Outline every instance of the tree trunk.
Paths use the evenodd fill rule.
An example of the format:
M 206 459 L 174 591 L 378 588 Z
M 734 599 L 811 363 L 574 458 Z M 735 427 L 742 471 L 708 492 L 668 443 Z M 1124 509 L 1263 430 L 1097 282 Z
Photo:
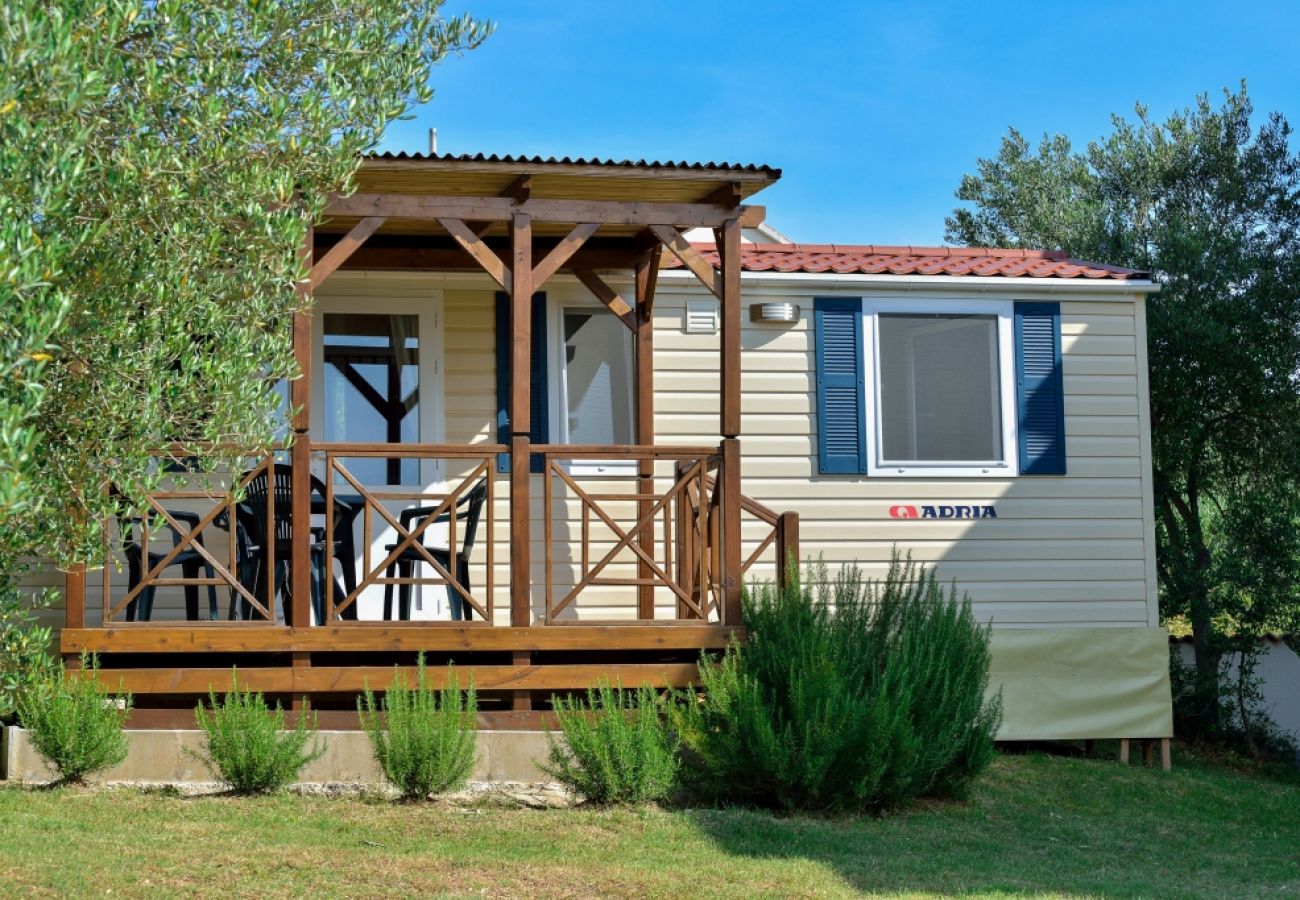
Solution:
M 1190 481 L 1187 496 L 1175 499 L 1175 505 L 1182 520 L 1188 560 L 1190 564 L 1185 585 L 1188 614 L 1192 630 L 1195 667 L 1197 673 L 1203 726 L 1207 731 L 1214 730 L 1218 724 L 1219 712 L 1219 672 L 1221 651 L 1214 640 L 1213 611 L 1209 595 L 1209 575 L 1212 562 L 1212 556 L 1203 532 L 1196 481 L 1193 477 Z

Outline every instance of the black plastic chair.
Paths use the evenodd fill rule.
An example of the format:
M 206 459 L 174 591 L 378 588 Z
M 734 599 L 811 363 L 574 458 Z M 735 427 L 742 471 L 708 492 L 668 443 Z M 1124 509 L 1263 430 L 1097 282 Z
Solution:
M 235 522 L 232 537 L 235 543 L 236 554 L 234 574 L 238 583 L 264 602 L 265 587 L 264 560 L 261 544 L 256 543 L 253 538 L 256 527 L 251 520 L 254 515 L 252 507 L 246 501 L 235 505 Z M 253 611 L 250 602 L 232 587 L 230 593 L 229 619 L 251 620 Z M 224 510 L 213 523 L 227 531 L 231 530 L 228 513 Z M 265 522 L 259 532 L 265 533 Z
M 247 534 L 248 546 L 255 548 L 257 563 L 252 581 L 255 585 L 255 594 L 270 611 L 275 596 L 286 592 L 293 544 L 292 491 L 292 465 L 276 464 L 271 472 L 264 469 L 250 479 L 246 487 L 246 498 L 238 513 L 239 525 Z M 318 623 L 325 623 L 324 578 L 331 577 L 330 560 L 337 558 L 340 545 L 351 545 L 351 541 L 335 541 L 335 548 L 326 548 L 324 527 L 312 527 L 310 549 L 311 571 L 311 603 Z M 266 597 L 268 549 L 274 547 L 275 565 L 273 592 L 270 598 Z M 323 502 L 325 488 L 319 478 L 311 477 L 312 492 L 319 495 Z M 273 504 L 272 521 L 273 533 L 267 533 L 267 504 Z M 345 576 L 350 565 L 355 570 L 355 559 L 350 557 L 343 560 Z M 355 618 L 355 604 L 344 611 L 344 618 Z M 336 585 L 336 595 L 342 590 Z
M 467 592 L 471 591 L 469 561 L 487 492 L 487 480 L 485 476 L 458 500 L 454 508 L 454 517 L 458 523 L 464 522 L 463 546 L 457 555 L 455 569 L 452 573 Z M 416 565 L 428 562 L 415 547 L 409 546 L 386 568 L 386 578 L 392 579 L 396 568 L 401 578 L 411 578 Z M 402 528 L 408 532 L 423 525 L 438 508 L 436 505 L 404 509 L 399 518 Z M 470 620 L 473 609 L 457 589 L 449 583 L 446 588 L 453 621 Z M 399 589 L 399 618 L 406 621 L 410 619 L 411 584 L 400 584 Z M 441 565 L 451 571 L 451 554 L 449 548 L 423 544 L 424 550 Z M 393 584 L 385 584 L 384 619 L 391 619 Z M 447 509 L 429 524 L 449 523 L 453 515 L 453 509 Z M 393 543 L 386 546 L 388 552 L 395 550 L 399 544 Z
M 128 567 L 128 591 L 135 589 L 143 579 L 145 572 L 150 571 L 166 556 L 167 552 L 155 552 L 143 546 L 143 522 L 141 517 L 123 517 L 117 519 Z M 166 567 L 181 566 L 183 578 L 197 579 L 201 568 L 209 580 L 215 578 L 214 570 L 196 549 L 186 548 L 177 554 Z M 143 588 L 134 600 L 126 606 L 126 621 L 151 621 L 157 587 L 151 584 Z M 198 620 L 198 584 L 186 584 L 184 590 L 187 620 Z M 169 509 L 167 514 L 179 522 L 185 523 L 191 531 L 199 526 L 200 516 L 196 513 Z M 209 619 L 214 620 L 218 617 L 215 586 L 208 584 Z M 173 548 L 181 544 L 184 536 L 173 524 L 164 522 L 160 527 L 171 534 Z M 197 534 L 191 544 L 203 544 L 203 534 Z

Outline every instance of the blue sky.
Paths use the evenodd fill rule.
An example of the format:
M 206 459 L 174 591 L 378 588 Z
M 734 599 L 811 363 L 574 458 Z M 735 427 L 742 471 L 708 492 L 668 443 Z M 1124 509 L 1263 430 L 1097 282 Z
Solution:
M 1048 131 L 1066 133 L 1079 144 L 1108 132 L 1110 113 L 1130 114 L 1139 99 L 1159 117 L 1246 78 L 1258 114 L 1278 110 L 1300 125 L 1300 3 L 1210 2 L 969 3 L 739 2 L 720 0 L 628 4 L 595 0 L 448 0 L 446 12 L 465 11 L 495 21 L 498 30 L 480 50 L 446 62 L 434 72 L 435 98 L 410 121 L 392 125 L 381 149 L 425 150 L 428 127 L 438 127 L 440 151 L 759 162 L 781 167 L 785 177 L 762 195 L 770 222 L 795 240 L 824 243 L 932 244 L 941 242 L 954 188 L 978 157 L 992 155 L 1010 125 L 1035 138 Z

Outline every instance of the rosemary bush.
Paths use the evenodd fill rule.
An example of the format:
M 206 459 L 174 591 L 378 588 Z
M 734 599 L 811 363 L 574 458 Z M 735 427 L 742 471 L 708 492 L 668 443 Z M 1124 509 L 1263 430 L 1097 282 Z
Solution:
M 994 738 L 1001 716 L 1000 696 L 987 700 L 989 630 L 975 623 L 968 598 L 939 586 L 933 573 L 895 555 L 883 582 L 865 582 L 857 568 L 846 567 L 832 580 L 822 566 L 809 574 L 817 589 L 802 589 L 795 579 L 784 591 L 768 584 L 744 598 L 749 642 L 731 646 L 721 660 L 701 662 L 702 695 L 690 689 L 685 704 L 674 709 L 675 724 L 693 761 L 682 773 L 689 787 L 707 798 L 794 810 L 863 811 L 897 805 L 919 796 L 960 796 L 968 784 L 992 759 Z
M 472 678 L 465 690 L 461 690 L 453 665 L 448 665 L 445 686 L 440 691 L 430 685 L 422 654 L 418 659 L 416 681 L 412 688 L 401 675 L 395 678 L 380 702 L 368 688 L 358 704 L 363 727 L 370 739 L 376 758 L 388 779 L 406 799 L 419 799 L 464 786 L 473 771 L 477 742 L 477 698 Z
M 677 783 L 679 741 L 663 720 L 656 692 L 644 686 L 634 691 L 612 687 L 605 681 L 596 690 L 588 689 L 585 703 L 581 698 L 555 698 L 553 705 L 563 736 L 563 742 L 548 732 L 549 762 L 541 768 L 580 796 L 594 802 L 638 804 L 664 799 Z
M 317 739 L 315 719 L 305 707 L 293 729 L 285 729 L 286 716 L 279 704 L 272 711 L 261 693 L 241 690 L 236 682 L 219 702 L 214 692 L 209 693 L 209 710 L 200 703 L 195 712 L 197 723 L 204 734 L 205 762 L 210 771 L 236 793 L 245 794 L 268 793 L 278 790 L 297 780 L 303 768 L 324 754 L 324 747 Z
M 82 675 L 74 675 L 60 668 L 52 675 L 28 687 L 20 696 L 18 702 L 19 719 L 33 746 L 46 762 L 57 771 L 63 782 L 81 782 L 88 775 L 107 769 L 123 761 L 127 755 L 128 743 L 122 728 L 133 704 L 130 694 L 110 695 L 100 682 L 97 659 L 83 657 Z

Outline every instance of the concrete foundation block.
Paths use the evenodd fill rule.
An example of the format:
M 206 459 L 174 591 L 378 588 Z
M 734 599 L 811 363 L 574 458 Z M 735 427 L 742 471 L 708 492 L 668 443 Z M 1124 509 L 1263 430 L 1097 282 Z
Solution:
M 211 783 L 215 779 L 204 763 L 202 733 L 196 730 L 128 730 L 129 753 L 122 763 L 89 779 L 96 783 L 155 785 Z M 479 731 L 473 781 L 534 783 L 547 780 L 537 765 L 547 757 L 547 742 L 544 733 L 532 731 Z M 385 779 L 373 755 L 368 736 L 358 731 L 319 731 L 326 753 L 304 769 L 301 782 L 305 784 L 335 784 L 382 785 Z M 2 777 L 12 782 L 44 785 L 56 777 L 32 746 L 25 730 L 12 726 L 4 728 Z

